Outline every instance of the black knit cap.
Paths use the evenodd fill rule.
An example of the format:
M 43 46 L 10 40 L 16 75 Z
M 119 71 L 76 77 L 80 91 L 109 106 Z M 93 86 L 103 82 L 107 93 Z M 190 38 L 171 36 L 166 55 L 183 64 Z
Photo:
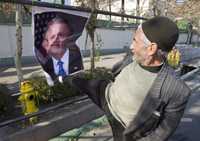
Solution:
M 142 23 L 142 29 L 144 33 L 149 40 L 149 41 L 154 42 L 158 44 L 158 48 L 159 48 L 163 51 L 168 52 L 172 49 L 175 44 L 177 40 L 179 35 L 179 31 L 177 26 L 173 21 L 166 17 L 156 16 L 158 17 L 155 17 L 146 21 L 147 22 Z

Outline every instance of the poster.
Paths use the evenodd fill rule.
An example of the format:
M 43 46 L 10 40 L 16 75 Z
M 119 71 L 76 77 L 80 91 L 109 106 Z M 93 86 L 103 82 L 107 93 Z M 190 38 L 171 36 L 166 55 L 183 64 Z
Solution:
M 84 28 L 89 16 L 89 13 L 69 10 L 60 10 L 49 8 L 33 7 L 33 14 L 32 18 L 33 23 L 34 47 L 34 52 L 37 59 L 44 71 L 45 76 L 49 85 L 53 85 L 56 80 L 62 81 L 62 78 L 72 73 L 74 73 L 83 69 L 83 62 L 80 50 L 76 43 L 76 41 L 82 34 Z

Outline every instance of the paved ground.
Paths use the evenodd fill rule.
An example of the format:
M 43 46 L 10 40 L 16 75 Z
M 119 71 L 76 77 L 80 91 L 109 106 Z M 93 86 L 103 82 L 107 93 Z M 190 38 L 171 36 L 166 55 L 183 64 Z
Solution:
M 105 116 L 103 116 L 99 118 L 95 120 L 94 120 L 91 122 L 86 124 L 81 127 L 70 131 L 62 134 L 61 135 L 50 140 L 48 141 L 64 141 L 68 140 L 70 141 L 70 139 L 74 138 L 78 141 L 112 141 L 112 132 L 109 125 L 107 120 Z

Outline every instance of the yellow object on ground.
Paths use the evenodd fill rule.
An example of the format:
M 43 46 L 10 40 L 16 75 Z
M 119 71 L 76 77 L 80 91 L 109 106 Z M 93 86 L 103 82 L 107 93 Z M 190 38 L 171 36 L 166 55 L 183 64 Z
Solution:
M 24 115 L 27 115 L 38 111 L 39 110 L 38 107 L 39 102 L 38 101 L 38 95 L 36 91 L 34 89 L 30 81 L 25 81 L 21 83 L 20 88 L 21 96 L 20 94 L 19 101 L 22 103 L 23 107 L 23 111 Z M 37 122 L 37 118 L 35 117 L 33 117 L 29 119 L 30 123 L 32 124 L 36 122 Z

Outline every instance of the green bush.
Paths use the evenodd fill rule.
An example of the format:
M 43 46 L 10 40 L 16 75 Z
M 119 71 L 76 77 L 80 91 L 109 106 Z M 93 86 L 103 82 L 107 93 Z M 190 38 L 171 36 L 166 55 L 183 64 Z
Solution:
M 9 90 L 5 85 L 1 84 L 0 85 L 0 118 L 2 118 L 6 116 L 10 113 L 11 113 L 14 107 L 12 101 L 11 96 L 9 94 Z
M 68 81 L 64 81 L 63 83 L 58 83 L 58 82 L 52 87 L 50 87 L 47 83 L 45 78 L 40 76 L 33 76 L 27 80 L 30 81 L 34 88 L 37 93 L 38 91 L 39 98 L 39 102 L 42 103 L 49 103 L 58 100 L 62 100 L 62 99 L 79 95 L 81 94 L 73 87 L 72 87 Z M 112 80 L 113 78 L 113 76 L 110 70 L 105 68 L 96 68 L 93 75 L 91 74 L 89 70 L 87 70 L 83 73 L 81 77 L 88 79 L 88 80 L 93 79 L 108 79 Z
M 178 28 L 182 31 L 187 31 L 188 21 L 186 20 L 179 20 L 177 23 Z
M 52 102 L 56 100 L 58 100 L 69 97 L 74 96 L 76 95 L 76 91 L 72 88 L 66 83 L 57 83 L 52 87 L 50 87 L 47 83 L 45 77 L 35 76 L 28 79 L 28 81 L 30 81 L 34 88 L 34 89 L 38 94 L 39 102 L 43 104 Z

